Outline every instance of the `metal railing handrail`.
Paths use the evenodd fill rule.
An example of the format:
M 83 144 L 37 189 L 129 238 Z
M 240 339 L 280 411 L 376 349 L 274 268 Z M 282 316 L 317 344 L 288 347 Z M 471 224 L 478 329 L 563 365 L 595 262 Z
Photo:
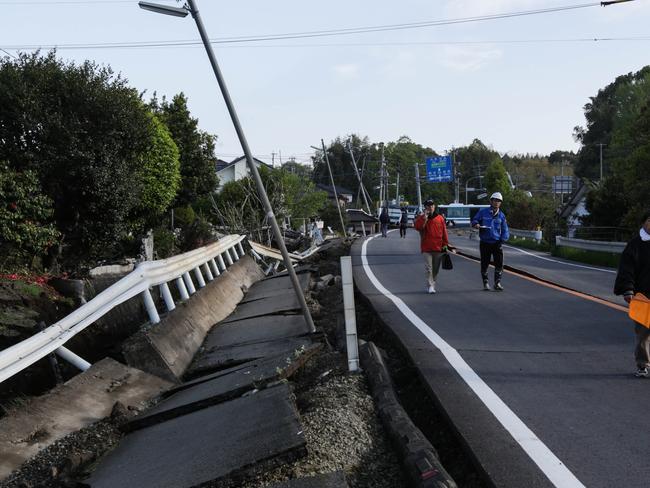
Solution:
M 509 230 L 511 235 L 515 237 L 527 238 L 536 240 L 537 242 L 541 242 L 543 234 L 541 230 L 525 230 L 510 228 Z
M 556 245 L 558 246 L 569 247 L 579 249 L 614 253 L 621 254 L 626 246 L 626 242 L 599 241 L 564 237 L 560 236 L 556 236 Z
M 160 321 L 157 311 L 149 290 L 152 286 L 160 286 L 168 311 L 176 308 L 166 283 L 175 279 L 182 298 L 187 299 L 195 290 L 189 271 L 193 269 L 200 288 L 205 286 L 204 273 L 210 281 L 227 268 L 226 263 L 231 264 L 245 254 L 241 243 L 246 236 L 230 235 L 224 237 L 217 242 L 171 258 L 140 263 L 133 271 L 100 293 L 94 298 L 65 317 L 36 334 L 0 352 L 0 383 L 51 353 L 56 352 L 69 340 L 118 305 L 142 293 L 151 322 L 156 323 Z M 79 358 L 79 364 L 88 364 Z M 66 350 L 67 355 L 72 353 Z M 214 261 L 218 259 L 219 265 Z M 225 262 L 222 255 L 226 256 Z

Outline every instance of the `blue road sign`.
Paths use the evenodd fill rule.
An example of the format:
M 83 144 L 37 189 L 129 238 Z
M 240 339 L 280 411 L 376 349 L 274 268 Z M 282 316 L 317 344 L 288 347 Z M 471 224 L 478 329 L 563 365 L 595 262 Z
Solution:
M 430 182 L 449 182 L 453 181 L 452 162 L 451 155 L 446 156 L 430 157 L 426 159 L 426 166 L 427 180 Z

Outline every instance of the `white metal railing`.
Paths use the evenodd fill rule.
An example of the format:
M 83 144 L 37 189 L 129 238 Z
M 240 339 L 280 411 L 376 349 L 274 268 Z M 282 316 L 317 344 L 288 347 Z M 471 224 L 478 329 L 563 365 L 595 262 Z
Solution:
M 542 239 L 542 230 L 533 230 L 531 231 L 527 230 L 523 230 L 510 228 L 509 230 L 511 235 L 515 237 L 526 239 L 532 239 L 539 243 Z
M 556 245 L 558 246 L 569 247 L 578 249 L 614 253 L 621 254 L 627 244 L 623 242 L 612 242 L 588 240 L 583 239 L 569 238 L 560 236 L 556 236 Z
M 0 383 L 51 353 L 56 353 L 84 371 L 91 365 L 63 347 L 66 342 L 118 305 L 141 293 L 150 321 L 155 324 L 161 321 L 150 291 L 150 287 L 159 286 L 166 307 L 170 311 L 176 308 L 167 282 L 175 281 L 182 300 L 188 299 L 196 290 L 189 272 L 193 271 L 199 288 L 206 286 L 203 272 L 210 282 L 228 268 L 222 257 L 225 253 L 227 264 L 231 265 L 244 254 L 242 243 L 246 236 L 229 235 L 212 244 L 168 259 L 140 263 L 133 271 L 64 318 L 31 337 L 0 352 Z

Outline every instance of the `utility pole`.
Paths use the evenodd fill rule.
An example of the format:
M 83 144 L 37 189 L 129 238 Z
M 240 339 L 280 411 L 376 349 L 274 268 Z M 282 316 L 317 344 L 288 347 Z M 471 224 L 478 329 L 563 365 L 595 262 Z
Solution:
M 398 168 L 397 172 L 396 191 L 396 201 L 397 205 L 400 205 L 399 191 L 399 187 L 400 173 Z
M 350 142 L 348 139 L 347 143 L 348 149 L 350 153 L 353 167 L 357 178 L 359 183 L 359 187 L 362 193 L 364 200 L 365 204 L 369 214 L 372 214 L 371 208 L 368 201 L 365 188 L 363 184 L 362 179 L 359 173 Z
M 274 163 L 275 155 L 277 153 L 273 152 L 271 153 L 272 159 L 272 167 L 274 167 Z
M 600 146 L 599 147 L 600 157 L 600 181 L 602 184 L 603 176 L 603 146 L 606 146 L 606 144 L 600 143 L 596 145 Z
M 322 148 L 325 158 L 327 165 L 331 183 L 335 198 L 335 203 L 339 213 L 342 230 L 343 234 L 347 237 L 344 221 L 341 210 L 337 192 L 333 178 L 333 176 L 327 152 L 324 144 L 324 140 L 321 138 Z
M 418 207 L 419 211 L 422 211 L 422 198 L 420 184 L 419 167 L 419 163 L 415 162 L 415 171 L 416 185 L 418 201 Z
M 387 207 L 388 204 L 387 199 L 387 176 L 385 163 L 384 150 L 384 144 L 380 142 L 381 146 L 381 176 L 380 199 L 381 200 L 380 207 Z
M 457 170 L 455 159 L 455 151 L 452 147 L 452 163 L 454 175 L 455 183 L 455 196 L 454 203 L 459 203 L 460 183 L 460 175 L 458 171 Z
M 312 334 L 316 329 L 300 283 L 298 279 L 284 241 L 282 232 L 279 227 L 265 188 L 255 163 L 249 146 L 222 74 L 213 51 L 212 46 L 199 13 L 195 0 L 188 0 L 189 10 L 196 24 L 225 103 L 244 153 L 246 161 L 250 170 L 266 215 L 269 220 L 273 234 L 280 250 L 289 277 L 292 284 L 309 330 Z

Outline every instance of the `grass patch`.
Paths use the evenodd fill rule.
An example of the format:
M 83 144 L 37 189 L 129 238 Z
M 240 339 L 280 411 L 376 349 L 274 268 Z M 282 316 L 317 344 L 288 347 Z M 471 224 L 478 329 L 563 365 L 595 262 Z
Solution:
M 595 251 L 578 249 L 561 246 L 555 246 L 551 251 L 551 255 L 588 264 L 617 268 L 620 258 L 620 254 Z
M 546 241 L 542 241 L 539 243 L 532 239 L 525 239 L 517 237 L 512 237 L 506 242 L 510 245 L 523 248 L 539 251 L 546 252 L 550 252 L 551 248 L 550 244 Z

